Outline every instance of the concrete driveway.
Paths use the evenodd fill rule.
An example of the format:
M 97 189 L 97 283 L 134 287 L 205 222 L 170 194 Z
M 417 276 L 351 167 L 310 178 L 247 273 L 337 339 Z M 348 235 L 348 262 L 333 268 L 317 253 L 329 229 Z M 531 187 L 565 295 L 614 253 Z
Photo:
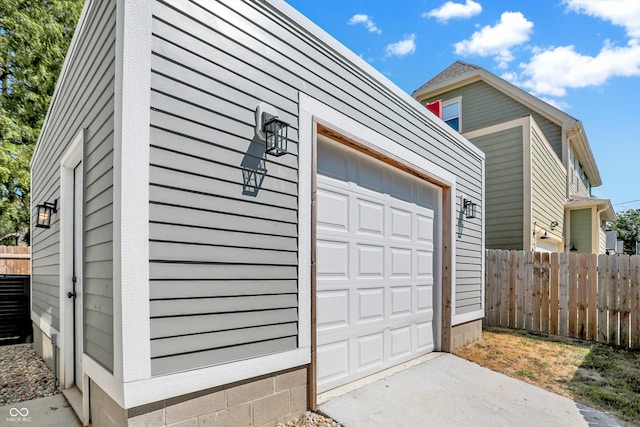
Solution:
M 623 426 L 628 425 L 604 413 L 580 405 L 569 399 L 485 368 L 447 353 L 432 353 L 409 365 L 397 368 L 395 373 L 388 373 L 366 380 L 367 384 L 356 384 L 344 389 L 326 393 L 320 396 L 320 401 L 327 399 L 317 410 L 349 427 L 370 426 L 400 427 L 427 426 L 563 426 Z

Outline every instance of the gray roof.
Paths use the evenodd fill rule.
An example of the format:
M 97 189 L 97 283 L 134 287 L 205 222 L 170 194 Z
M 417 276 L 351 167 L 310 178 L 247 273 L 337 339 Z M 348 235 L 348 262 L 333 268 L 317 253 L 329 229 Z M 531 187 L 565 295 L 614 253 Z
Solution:
M 481 67 L 458 60 L 440 73 L 431 79 L 414 91 L 415 93 L 436 84 L 453 78 L 457 76 L 473 70 L 480 70 Z

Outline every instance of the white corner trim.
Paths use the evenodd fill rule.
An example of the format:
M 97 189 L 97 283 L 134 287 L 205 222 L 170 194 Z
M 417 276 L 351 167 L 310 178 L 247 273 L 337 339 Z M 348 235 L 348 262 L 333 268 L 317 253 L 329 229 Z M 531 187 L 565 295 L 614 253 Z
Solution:
M 310 347 L 298 349 L 221 365 L 177 373 L 153 377 L 149 379 L 129 382 L 124 384 L 123 407 L 126 409 L 214 387 L 231 384 L 235 382 L 273 373 L 295 367 L 306 365 L 310 363 Z
M 116 29 L 114 153 L 113 250 L 114 354 L 114 376 L 124 382 L 142 379 L 151 378 L 150 355 L 149 274 L 149 236 L 148 229 L 149 207 L 149 173 L 151 34 L 151 0 L 130 1 L 117 0 Z
M 315 128 L 312 117 L 309 112 L 303 110 L 304 103 L 303 97 L 307 95 L 299 92 L 298 133 L 299 137 L 298 146 L 298 270 L 298 313 L 299 319 L 298 331 L 299 347 L 311 347 L 311 303 L 312 299 L 311 294 L 312 273 L 311 264 L 312 253 L 311 242 L 312 216 L 312 178 L 313 168 L 312 149 L 315 136 Z

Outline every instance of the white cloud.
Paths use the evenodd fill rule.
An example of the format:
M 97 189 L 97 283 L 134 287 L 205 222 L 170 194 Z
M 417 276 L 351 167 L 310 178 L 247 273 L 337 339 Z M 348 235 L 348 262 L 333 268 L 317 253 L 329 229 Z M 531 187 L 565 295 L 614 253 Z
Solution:
M 478 3 L 472 0 L 466 0 L 466 4 L 456 3 L 448 1 L 441 6 L 428 12 L 423 12 L 422 17 L 434 17 L 440 22 L 447 23 L 450 19 L 463 18 L 469 18 L 482 12 L 482 6 Z
M 563 0 L 569 10 L 610 21 L 615 25 L 624 27 L 627 33 L 630 38 L 640 38 L 640 2 L 636 0 L 619 0 L 615 1 L 609 0 Z
M 602 85 L 612 77 L 619 76 L 623 77 L 640 76 L 640 43 L 632 40 L 627 46 L 621 47 L 607 43 L 596 56 L 583 55 L 577 52 L 574 46 L 563 46 L 544 50 L 538 49 L 528 64 L 521 64 L 522 74 L 529 78 L 523 82 L 523 86 L 531 90 L 536 94 L 541 94 L 559 97 L 566 96 L 566 88 L 578 88 Z
M 352 16 L 348 22 L 350 26 L 351 25 L 363 24 L 367 28 L 369 32 L 374 32 L 380 35 L 382 31 L 379 29 L 373 21 L 372 18 L 365 14 L 356 14 Z
M 511 52 L 512 48 L 528 41 L 532 32 L 533 23 L 529 21 L 519 12 L 504 12 L 501 16 L 500 22 L 493 26 L 486 26 L 472 34 L 471 38 L 454 44 L 456 54 L 466 55 L 495 56 L 503 68 L 514 58 Z
M 415 34 L 411 34 L 403 40 L 387 45 L 385 50 L 386 52 L 386 56 L 404 56 L 408 54 L 414 53 L 416 49 L 415 38 L 416 38 Z

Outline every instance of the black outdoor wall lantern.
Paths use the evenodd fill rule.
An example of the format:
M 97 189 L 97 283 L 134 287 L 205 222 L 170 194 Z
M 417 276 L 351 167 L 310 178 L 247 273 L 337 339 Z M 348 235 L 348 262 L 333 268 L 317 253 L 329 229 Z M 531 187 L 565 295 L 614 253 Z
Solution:
M 463 209 L 465 216 L 467 219 L 471 219 L 476 218 L 476 209 L 477 205 L 470 200 L 465 198 L 463 200 Z
M 262 112 L 263 130 L 265 137 L 266 145 L 265 152 L 277 157 L 288 154 L 287 148 L 288 144 L 288 124 L 277 117 L 266 112 Z
M 57 199 L 55 199 L 53 203 L 45 202 L 36 206 L 37 214 L 36 227 L 43 228 L 50 228 L 51 218 L 52 214 L 57 213 Z

